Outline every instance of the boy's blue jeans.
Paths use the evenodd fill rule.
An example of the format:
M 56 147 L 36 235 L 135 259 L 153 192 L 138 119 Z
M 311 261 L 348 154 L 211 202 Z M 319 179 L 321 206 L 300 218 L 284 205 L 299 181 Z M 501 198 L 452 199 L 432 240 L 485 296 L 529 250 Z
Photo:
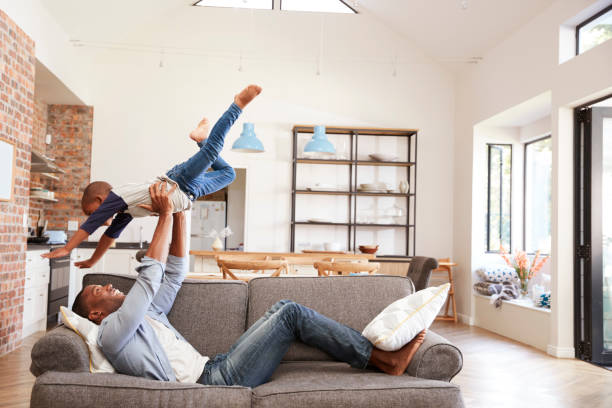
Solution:
M 337 360 L 349 363 L 354 368 L 365 368 L 369 361 L 373 345 L 357 331 L 328 318 L 309 308 L 288 300 L 281 300 L 273 306 L 239 338 L 227 353 L 217 355 L 207 362 L 198 383 L 206 385 L 236 385 L 255 387 L 268 381 L 290 346 L 296 339 L 308 345 L 319 349 L 327 353 Z
M 231 183 L 235 178 L 235 173 L 232 167 L 218 156 L 223 148 L 224 140 L 230 128 L 243 111 L 233 102 L 228 109 L 214 125 L 205 143 L 198 143 L 200 150 L 186 161 L 173 167 L 166 175 L 177 183 L 183 192 L 187 194 L 192 201 L 198 198 L 222 189 Z M 214 171 L 207 172 L 210 167 Z

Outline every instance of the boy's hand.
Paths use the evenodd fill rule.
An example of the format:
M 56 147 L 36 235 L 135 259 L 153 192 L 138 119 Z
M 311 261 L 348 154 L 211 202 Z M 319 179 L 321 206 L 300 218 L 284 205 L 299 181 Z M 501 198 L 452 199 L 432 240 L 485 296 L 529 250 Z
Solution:
M 91 259 L 90 259 L 83 261 L 75 262 L 74 265 L 79 268 L 90 268 L 97 262 L 95 262 Z
M 44 258 L 48 258 L 51 259 L 56 258 L 63 257 L 70 254 L 71 251 L 65 248 L 66 247 L 61 247 L 51 252 L 40 255 Z
M 143 208 L 153 213 L 160 215 L 169 215 L 173 213 L 174 207 L 170 197 L 177 187 L 175 183 L 169 191 L 167 188 L 167 181 L 161 181 L 149 186 L 149 192 L 152 203 L 151 205 L 144 204 L 140 204 L 139 207 Z

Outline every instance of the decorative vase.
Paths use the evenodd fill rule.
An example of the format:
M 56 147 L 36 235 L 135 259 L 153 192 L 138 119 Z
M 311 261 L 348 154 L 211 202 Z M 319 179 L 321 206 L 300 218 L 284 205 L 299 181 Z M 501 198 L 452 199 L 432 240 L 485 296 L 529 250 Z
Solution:
M 212 244 L 212 249 L 215 251 L 219 251 L 223 249 L 223 244 L 219 237 L 216 237 Z
M 529 278 L 522 278 L 520 279 L 521 285 L 521 293 L 523 296 L 527 296 L 528 292 L 528 288 Z

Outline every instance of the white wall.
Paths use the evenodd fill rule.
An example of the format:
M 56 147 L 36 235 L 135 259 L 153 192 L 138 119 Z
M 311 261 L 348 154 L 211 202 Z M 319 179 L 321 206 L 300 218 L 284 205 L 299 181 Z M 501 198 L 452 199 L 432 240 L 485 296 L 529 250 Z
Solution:
M 86 105 L 90 105 L 88 90 L 87 73 L 81 64 L 81 60 L 77 57 L 75 48 L 71 45 L 67 34 L 46 10 L 41 0 L 0 0 L 0 8 L 29 36 L 35 41 L 35 54 L 37 59 L 56 76 Z
M 468 71 L 457 81 L 455 134 L 456 138 L 454 177 L 455 200 L 454 211 L 454 257 L 459 264 L 457 282 L 467 282 L 475 265 L 472 244 L 475 234 L 483 232 L 472 231 L 472 203 L 473 168 L 461 164 L 474 161 L 474 126 L 481 121 L 544 92 L 550 91 L 552 95 L 552 108 L 550 128 L 553 139 L 553 208 L 552 281 L 553 289 L 549 352 L 556 355 L 573 356 L 573 269 L 573 249 L 572 166 L 567 164 L 572 162 L 572 107 L 612 91 L 612 77 L 609 70 L 612 65 L 612 40 L 559 65 L 559 38 L 560 26 L 584 9 L 597 2 L 582 0 L 559 0 L 488 53 L 482 62 Z M 473 315 L 470 284 L 457 287 L 457 305 L 461 313 L 467 316 Z
M 248 168 L 247 250 L 284 251 L 289 250 L 292 125 L 313 124 L 407 128 L 420 128 L 418 148 L 417 253 L 436 257 L 449 256 L 452 251 L 452 196 L 453 127 L 453 77 L 409 44 L 404 42 L 381 25 L 362 15 L 325 17 L 323 34 L 320 38 L 321 16 L 310 13 L 242 13 L 236 10 L 206 9 L 179 16 L 174 16 L 150 33 L 143 33 L 143 44 L 165 44 L 164 56 L 142 50 L 111 49 L 87 46 L 78 49 L 80 56 L 88 62 L 92 104 L 95 112 L 92 154 L 92 179 L 103 179 L 118 184 L 147 179 L 163 172 L 195 151 L 195 145 L 186 136 L 203 114 L 215 121 L 232 100 L 233 95 L 248 83 L 262 84 L 264 91 L 244 113 L 230 132 L 222 156 L 235 166 Z M 264 143 L 266 152 L 261 154 L 240 154 L 229 150 L 239 134 L 244 121 L 254 122 L 257 135 Z M 320 77 L 315 74 L 319 52 L 322 56 Z M 392 60 L 398 54 L 397 76 L 393 76 Z M 240 50 L 243 54 L 243 72 L 238 71 Z

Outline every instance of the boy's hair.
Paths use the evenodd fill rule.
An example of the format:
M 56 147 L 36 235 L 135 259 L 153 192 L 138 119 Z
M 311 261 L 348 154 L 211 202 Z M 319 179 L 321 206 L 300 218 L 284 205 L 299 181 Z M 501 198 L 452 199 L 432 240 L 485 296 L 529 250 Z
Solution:
M 83 288 L 77 295 L 75 299 L 71 310 L 80 316 L 86 319 L 89 319 L 89 309 L 85 303 L 83 297 L 82 299 Z
M 109 183 L 102 181 L 96 181 L 89 184 L 84 190 L 81 203 L 82 207 L 94 201 L 97 196 L 102 195 L 106 195 L 113 188 Z

